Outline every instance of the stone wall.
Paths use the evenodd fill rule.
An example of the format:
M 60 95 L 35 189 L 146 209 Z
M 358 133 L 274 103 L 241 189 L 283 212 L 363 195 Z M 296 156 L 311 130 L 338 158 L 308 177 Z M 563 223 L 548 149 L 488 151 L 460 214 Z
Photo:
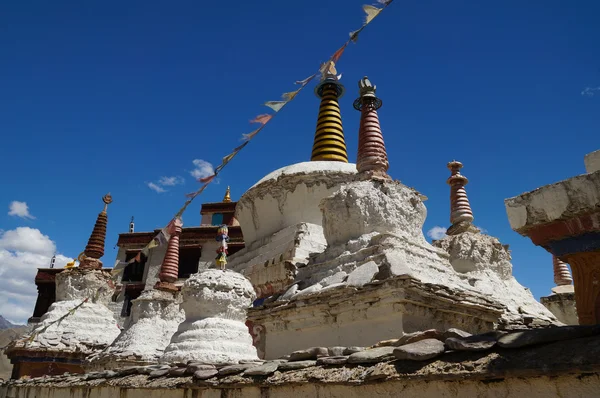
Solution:
M 600 376 L 596 373 L 587 375 L 571 375 L 556 377 L 511 378 L 490 380 L 413 380 L 391 381 L 361 385 L 308 383 L 299 385 L 293 384 L 274 386 L 245 386 L 237 388 L 153 388 L 111 386 L 89 387 L 0 387 L 0 398 L 102 398 L 115 397 L 138 398 L 285 398 L 293 397 L 298 398 L 326 397 L 331 398 L 359 398 L 372 396 L 383 397 L 453 398 L 478 397 L 500 398 L 509 397 L 537 397 L 550 398 L 591 397 L 596 396 L 600 388 Z

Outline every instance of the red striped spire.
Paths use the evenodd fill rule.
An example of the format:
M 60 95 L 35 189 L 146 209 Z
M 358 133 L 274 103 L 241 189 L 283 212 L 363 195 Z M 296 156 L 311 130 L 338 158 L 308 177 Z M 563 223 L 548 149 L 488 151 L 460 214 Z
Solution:
M 102 269 L 102 263 L 99 259 L 104 255 L 104 250 L 107 226 L 107 210 L 108 204 L 112 203 L 112 197 L 109 193 L 102 197 L 104 204 L 104 208 L 99 214 L 95 223 L 93 230 L 83 253 L 79 256 L 80 264 L 79 268 L 84 269 Z
M 376 97 L 376 87 L 369 81 L 368 77 L 365 77 L 358 82 L 360 97 L 354 101 L 354 108 L 361 111 L 359 134 L 357 162 L 357 169 L 359 173 L 368 172 L 382 176 L 388 177 L 387 172 L 389 165 L 387 154 L 384 142 L 377 111 L 382 105 L 382 101 Z
M 469 180 L 464 176 L 460 174 L 460 170 L 463 166 L 462 162 L 454 161 L 447 163 L 447 167 L 451 170 L 451 175 L 447 181 L 451 188 L 450 199 L 451 204 L 450 221 L 452 225 L 447 232 L 448 235 L 452 235 L 464 232 L 468 230 L 474 230 L 472 223 L 474 218 L 467 195 L 465 187 Z
M 566 285 L 572 285 L 573 281 L 568 265 L 557 257 L 553 255 L 553 261 L 554 281 L 557 286 Z
M 159 282 L 155 285 L 155 289 L 166 291 L 176 292 L 178 289 L 173 283 L 177 281 L 179 272 L 179 251 L 180 237 L 183 224 L 180 218 L 176 218 L 171 222 L 173 223 L 171 228 L 169 228 L 171 233 L 168 243 L 167 249 L 160 269 L 159 278 Z

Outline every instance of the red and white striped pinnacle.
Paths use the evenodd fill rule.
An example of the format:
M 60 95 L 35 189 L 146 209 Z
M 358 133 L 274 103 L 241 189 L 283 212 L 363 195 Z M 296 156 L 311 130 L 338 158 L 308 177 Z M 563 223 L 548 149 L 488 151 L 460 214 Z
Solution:
M 573 281 L 568 265 L 557 257 L 553 255 L 553 261 L 554 281 L 557 286 L 566 285 L 572 285 Z
M 464 176 L 460 174 L 460 170 L 463 166 L 461 162 L 455 161 L 447 163 L 447 167 L 451 170 L 451 175 L 446 182 L 451 186 L 450 200 L 451 204 L 450 219 L 451 224 L 456 224 L 460 222 L 472 222 L 474 218 L 467 195 L 465 187 L 469 180 Z
M 161 282 L 173 283 L 178 280 L 179 254 L 179 248 L 180 236 L 183 224 L 179 219 L 175 220 L 174 230 L 168 242 L 167 250 L 160 269 L 159 278 Z

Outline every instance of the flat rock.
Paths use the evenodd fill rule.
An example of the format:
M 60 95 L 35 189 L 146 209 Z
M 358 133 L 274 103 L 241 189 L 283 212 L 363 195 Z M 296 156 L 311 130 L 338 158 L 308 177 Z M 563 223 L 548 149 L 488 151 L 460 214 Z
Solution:
M 398 346 L 399 339 L 388 339 L 390 340 L 386 340 L 380 341 L 372 346 L 374 348 L 381 347 L 394 346 Z
M 205 369 L 196 371 L 193 375 L 194 379 L 202 380 L 206 380 L 211 378 L 218 374 L 218 372 L 216 368 L 212 368 L 214 369 Z
M 289 361 L 315 360 L 321 357 L 329 356 L 328 349 L 324 347 L 313 347 L 303 350 L 299 350 L 291 353 L 290 356 Z
M 346 347 L 338 346 L 334 347 L 329 347 L 327 348 L 328 352 L 328 356 L 342 356 L 344 352 L 346 349 Z
M 149 377 L 152 378 L 156 378 L 164 376 L 168 374 L 170 369 L 162 369 L 160 370 L 154 370 L 149 373 Z
M 220 376 L 224 376 L 238 374 L 243 372 L 246 370 L 257 366 L 257 364 L 251 363 L 247 363 L 243 364 L 240 364 L 227 366 L 220 369 L 219 368 L 218 375 Z
M 363 351 L 367 348 L 364 347 L 353 346 L 349 347 L 346 347 L 344 351 L 343 350 L 343 355 L 348 356 L 355 353 Z
M 461 330 L 456 328 L 450 328 L 443 333 L 443 339 L 445 340 L 448 338 L 465 338 L 471 336 L 472 334 Z
M 349 357 L 347 356 L 331 356 L 329 357 L 325 357 L 317 359 L 316 364 L 319 365 L 343 365 L 347 363 Z
M 138 373 L 138 367 L 132 366 L 134 367 L 129 367 L 121 369 L 118 372 L 118 376 L 126 376 L 136 374 Z
M 193 375 L 196 372 L 202 370 L 210 370 L 215 369 L 214 365 L 199 363 L 190 363 L 185 369 L 185 374 L 189 375 Z
M 445 344 L 447 348 L 451 350 L 462 351 L 483 351 L 487 350 L 491 348 L 497 343 L 497 339 L 493 335 L 489 334 L 484 334 L 480 335 L 475 335 L 463 338 L 450 337 L 445 340 Z
M 430 329 L 428 330 L 422 331 L 406 334 L 399 339 L 398 338 L 397 346 L 402 346 L 402 345 L 414 343 L 422 340 L 429 339 L 436 339 L 442 341 L 445 339 L 443 333 L 435 329 Z
M 398 347 L 393 350 L 393 354 L 397 359 L 404 360 L 424 361 L 435 357 L 441 354 L 445 351 L 444 343 L 436 339 L 426 339 Z
M 186 369 L 188 368 L 182 367 L 177 367 L 175 368 L 171 368 L 169 371 L 169 375 L 175 377 L 180 377 L 185 375 L 186 373 Z
M 317 364 L 316 360 L 303 360 L 305 361 L 300 361 L 290 362 L 280 363 L 277 369 L 277 370 L 281 371 L 285 371 L 302 369 L 314 366 Z
M 600 334 L 600 325 L 580 326 L 572 326 L 556 327 L 544 329 L 538 329 L 509 333 L 499 338 L 497 343 L 500 347 L 507 348 L 515 348 L 563 340 L 574 339 Z
M 379 347 L 354 353 L 349 356 L 347 362 L 350 363 L 372 363 L 383 362 L 395 359 L 393 354 L 395 347 Z
M 374 276 L 379 272 L 379 267 L 374 261 L 370 261 L 365 263 L 358 267 L 349 274 L 346 281 L 347 285 L 352 286 L 362 286 L 372 281 Z
M 264 364 L 254 367 L 247 369 L 244 373 L 245 376 L 267 376 L 272 374 L 279 368 L 280 364 L 276 362 L 265 362 Z

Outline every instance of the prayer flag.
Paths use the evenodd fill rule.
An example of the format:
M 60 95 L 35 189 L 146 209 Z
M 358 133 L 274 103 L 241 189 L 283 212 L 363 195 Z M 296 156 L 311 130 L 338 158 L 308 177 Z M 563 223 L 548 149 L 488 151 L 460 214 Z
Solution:
M 365 5 L 364 4 L 363 9 L 367 15 L 366 14 L 365 24 L 369 24 L 381 11 L 381 9 L 373 6 L 371 5 Z
M 310 82 L 317 74 L 314 74 L 308 77 L 303 80 L 299 81 L 296 81 L 295 84 L 298 84 L 304 86 Z
M 269 101 L 264 104 L 264 105 L 270 108 L 276 112 L 278 112 L 286 103 L 286 101 Z
M 214 174 L 209 176 L 197 179 L 198 182 L 204 183 L 208 183 L 212 181 L 216 175 Z
M 289 102 L 290 101 L 299 93 L 301 89 L 298 89 L 298 90 L 290 92 L 285 92 L 287 93 L 282 94 L 282 98 L 287 101 Z
M 251 132 L 252 133 L 243 134 L 243 139 L 247 141 L 251 140 L 260 130 L 261 129 L 258 129 Z
M 249 122 L 252 123 L 259 123 L 264 125 L 265 124 L 271 119 L 273 115 L 267 114 L 262 114 L 260 115 L 259 115 L 254 119 Z
M 346 43 L 339 49 L 334 53 L 331 59 L 333 62 L 337 63 L 344 51 L 347 45 L 347 43 Z
M 354 43 L 356 43 L 358 38 L 358 36 L 359 32 L 363 29 L 360 29 L 349 33 L 350 37 L 350 40 Z

